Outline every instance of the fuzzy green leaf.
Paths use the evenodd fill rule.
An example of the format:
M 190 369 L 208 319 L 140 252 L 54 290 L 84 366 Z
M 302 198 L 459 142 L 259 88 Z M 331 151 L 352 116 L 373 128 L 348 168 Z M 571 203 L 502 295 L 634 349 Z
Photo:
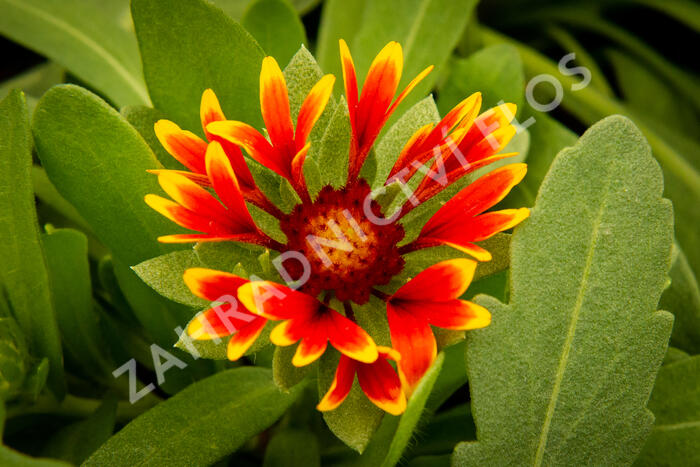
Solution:
M 0 33 L 63 65 L 82 80 L 102 92 L 117 105 L 147 104 L 149 99 L 143 80 L 135 38 L 128 30 L 120 25 L 112 11 L 106 4 L 77 0 L 1 0 Z
M 228 119 L 244 121 L 255 126 L 261 123 L 258 92 L 260 67 L 264 53 L 249 33 L 220 10 L 204 0 L 174 0 L 166 2 L 155 2 L 148 0 L 133 0 L 131 4 L 133 19 L 143 63 L 144 75 L 154 107 L 164 112 L 169 118 L 190 131 L 202 133 L 199 110 L 202 93 L 207 88 L 213 89 L 220 101 L 223 110 Z
M 444 354 L 440 353 L 431 367 L 421 380 L 408 402 L 405 412 L 399 417 L 385 417 L 381 427 L 359 460 L 359 465 L 370 467 L 372 466 L 393 467 L 398 464 L 418 425 L 433 387 L 441 371 L 444 360 Z
M 146 142 L 153 152 L 158 160 L 165 168 L 175 170 L 187 170 L 184 166 L 165 150 L 155 134 L 154 125 L 158 120 L 165 118 L 164 114 L 158 110 L 153 108 L 141 105 L 128 106 L 121 109 L 120 113 L 139 133 Z
M 22 92 L 14 91 L 0 102 L 0 187 L 0 254 L 3 263 L 0 272 L 0 292 L 8 298 L 10 307 L 20 327 L 24 332 L 34 355 L 49 358 L 51 370 L 50 379 L 52 389 L 60 399 L 65 391 L 60 336 L 51 299 L 46 262 L 40 241 L 31 179 L 32 153 L 31 135 L 25 100 Z
M 348 154 L 350 144 L 351 132 L 346 101 L 342 97 L 335 107 L 330 117 L 321 138 L 316 145 L 311 147 L 308 162 L 314 163 L 320 168 L 320 176 L 317 185 L 321 188 L 328 185 L 337 188 L 344 186 L 347 180 Z M 304 167 L 306 174 L 306 163 Z
M 42 452 L 44 456 L 66 461 L 78 466 L 84 461 L 104 443 L 114 433 L 117 404 L 116 399 L 106 399 L 98 409 L 89 417 L 84 420 L 67 425 L 54 434 L 47 442 Z
M 203 266 L 195 250 L 181 250 L 147 260 L 131 268 L 143 281 L 160 294 L 169 299 L 188 306 L 203 308 L 208 302 L 192 294 L 184 282 L 183 275 L 186 269 Z
M 297 430 L 285 430 L 274 435 L 267 446 L 263 463 L 263 467 L 320 467 L 321 463 L 318 441 L 315 435 L 309 431 Z
M 508 306 L 484 295 L 477 300 L 491 311 L 494 319 L 488 328 L 467 333 L 467 366 L 478 441 L 459 444 L 453 458 L 454 465 L 527 465 L 580 464 L 609 465 L 630 464 L 640 450 L 653 425 L 653 415 L 644 407 L 665 352 L 672 325 L 672 315 L 655 309 L 667 280 L 673 232 L 672 207 L 662 196 L 663 182 L 661 171 L 640 131 L 628 119 L 614 115 L 589 128 L 575 147 L 559 153 L 542 185 L 532 215 L 513 234 L 511 272 L 511 302 Z
M 482 110 L 498 106 L 501 101 L 515 103 L 520 110 L 524 97 L 525 81 L 522 62 L 516 48 L 506 44 L 501 44 L 482 49 L 465 59 L 458 59 L 454 61 L 444 85 L 440 87 L 440 95 L 439 106 L 441 114 L 445 114 L 461 101 L 475 92 L 482 92 Z
M 372 187 L 376 189 L 384 185 L 391 170 L 398 158 L 405 144 L 418 129 L 429 123 L 437 123 L 440 119 L 440 114 L 432 96 L 428 96 L 407 110 L 390 128 L 377 144 L 374 152 L 376 159 L 377 166 L 375 178 Z
M 296 346 L 276 346 L 274 350 L 272 365 L 273 375 L 274 381 L 281 390 L 287 392 L 303 380 L 310 371 L 314 369 L 315 365 L 308 365 L 301 367 L 294 366 L 291 361 L 296 351 Z
M 302 387 L 296 388 L 287 394 L 280 393 L 272 381 L 270 370 L 256 367 L 244 367 L 225 371 L 193 384 L 173 397 L 155 407 L 133 421 L 116 434 L 85 462 L 85 467 L 106 465 L 115 466 L 154 465 L 185 466 L 208 466 L 220 460 L 237 449 L 251 437 L 270 426 L 280 417 L 302 392 Z
M 447 60 L 458 41 L 476 4 L 476 0 L 373 0 L 365 2 L 330 2 L 324 7 L 319 49 L 320 62 L 325 70 L 342 77 L 338 55 L 338 39 L 343 38 L 347 41 L 356 64 L 359 80 L 362 82 L 371 62 L 379 51 L 391 40 L 397 41 L 403 46 L 404 67 L 400 86 L 404 86 L 428 65 L 435 65 L 436 69 L 426 77 L 408 97 L 397 111 L 398 115 L 423 97 L 433 86 Z M 436 34 L 437 24 L 441 33 Z
M 381 422 L 384 412 L 369 401 L 356 380 L 349 394 L 340 406 L 334 410 L 323 413 L 324 421 L 333 434 L 351 448 L 362 453 L 367 446 Z M 318 387 L 320 396 L 325 394 L 329 388 L 333 379 L 341 355 L 334 349 L 328 349 L 319 361 L 318 372 Z
M 110 382 L 112 381 L 111 371 L 116 367 L 104 350 L 102 332 L 99 327 L 98 316 L 93 306 L 90 270 L 88 259 L 88 247 L 86 235 L 76 230 L 68 229 L 57 229 L 41 236 L 46 256 L 56 317 L 62 336 L 66 354 L 79 364 L 86 373 Z
M 287 0 L 254 0 L 248 7 L 240 22 L 257 41 L 266 53 L 273 56 L 282 66 L 286 65 L 302 44 L 307 42 L 305 30 L 299 16 Z
M 656 418 L 654 427 L 641 454 L 635 462 L 634 466 L 685 465 L 697 465 L 700 461 L 700 397 L 700 356 L 693 356 L 662 367 L 658 374 L 648 406 Z
M 659 303 L 659 307 L 674 314 L 675 318 L 671 341 L 673 345 L 694 354 L 700 353 L 700 291 L 695 277 L 682 250 L 678 246 L 674 245 L 672 266 L 670 272 L 671 284 L 664 292 Z

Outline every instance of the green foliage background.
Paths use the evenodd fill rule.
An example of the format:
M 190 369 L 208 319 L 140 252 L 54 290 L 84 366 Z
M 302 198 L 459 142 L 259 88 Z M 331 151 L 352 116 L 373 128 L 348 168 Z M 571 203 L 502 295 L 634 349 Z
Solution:
M 687 51 L 699 40 L 700 6 L 690 0 L 325 0 L 0 0 L 0 46 L 7 49 L 0 78 L 0 466 L 110 465 L 419 466 L 506 465 L 696 465 L 700 460 L 700 294 L 696 277 L 700 268 L 700 88 L 696 59 Z M 231 244 L 204 244 L 194 247 L 159 244 L 156 239 L 175 227 L 145 205 L 143 195 L 161 191 L 148 169 L 179 167 L 156 142 L 152 122 L 165 117 L 200 135 L 199 101 L 204 88 L 214 88 L 228 117 L 260 126 L 258 76 L 262 57 L 272 54 L 284 69 L 294 114 L 309 89 L 325 72 L 337 75 L 336 92 L 310 138 L 312 145 L 304 170 L 311 193 L 345 180 L 349 129 L 338 56 L 338 38 L 348 41 L 361 79 L 376 53 L 391 39 L 402 43 L 404 54 L 403 86 L 428 64 L 437 67 L 392 117 L 363 170 L 363 176 L 378 187 L 411 133 L 436 120 L 469 94 L 482 91 L 485 108 L 503 101 L 517 103 L 519 122 L 535 121 L 507 147 L 528 164 L 528 176 L 501 205 L 532 208 L 532 216 L 513 232 L 488 241 L 495 260 L 480 265 L 466 298 L 475 298 L 493 312 L 493 325 L 467 335 L 439 334 L 441 352 L 399 418 L 383 414 L 355 387 L 341 408 L 322 415 L 313 408 L 331 379 L 338 356 L 330 351 L 312 368 L 292 368 L 289 350 L 257 345 L 239 363 L 225 361 L 225 343 L 195 343 L 196 356 L 179 333 L 204 303 L 189 293 L 180 279 L 186 267 L 204 266 L 277 280 L 268 250 Z M 267 196 L 287 211 L 298 201 L 287 181 L 255 163 L 251 173 Z M 416 209 L 402 221 L 408 237 L 415 236 L 426 219 L 473 176 Z M 406 269 L 386 289 L 456 252 L 439 248 L 408 254 Z M 360 324 L 388 343 L 380 302 L 371 301 L 356 311 Z M 137 362 L 138 388 L 158 388 L 133 405 L 127 376 L 111 374 L 131 358 Z M 557 87 L 542 83 L 526 96 L 529 80 L 545 73 L 561 84 L 561 105 L 547 114 L 535 109 L 556 97 Z M 274 239 L 282 235 L 276 222 L 253 209 L 257 223 Z M 152 343 L 171 353 L 165 380 L 157 378 L 163 364 Z M 591 83 L 581 88 L 576 65 L 590 70 Z M 387 208 L 401 200 L 397 189 L 383 200 Z M 562 67 L 559 59 L 573 52 L 576 59 Z

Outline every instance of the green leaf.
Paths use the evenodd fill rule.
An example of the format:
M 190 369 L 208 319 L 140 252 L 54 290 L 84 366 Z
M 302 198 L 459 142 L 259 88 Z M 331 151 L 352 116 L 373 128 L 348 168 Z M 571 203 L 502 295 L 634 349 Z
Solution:
M 482 92 L 482 109 L 485 110 L 499 105 L 500 101 L 515 103 L 520 110 L 524 99 L 525 80 L 522 62 L 516 48 L 505 43 L 484 48 L 465 59 L 457 59 L 453 62 L 446 80 L 440 88 L 440 95 L 439 104 L 440 112 L 444 115 L 465 98 L 476 92 Z
M 92 415 L 84 420 L 67 425 L 51 436 L 41 453 L 45 456 L 66 461 L 76 465 L 80 465 L 84 461 L 104 443 L 114 432 L 117 404 L 116 399 L 106 399 Z
M 293 387 L 300 383 L 313 368 L 316 365 L 307 365 L 303 367 L 296 367 L 291 362 L 297 347 L 293 345 L 284 347 L 280 346 L 276 346 L 274 351 L 272 364 L 273 378 L 280 390 L 287 392 Z
M 0 18 L 0 33 L 25 46 L 61 64 L 86 83 L 101 91 L 111 100 L 119 106 L 131 104 L 145 104 L 150 101 L 143 82 L 136 42 L 132 34 L 118 23 L 108 9 L 97 2 L 74 0 L 1 0 L 0 8 L 4 12 Z
M 432 96 L 428 96 L 408 109 L 390 128 L 377 144 L 374 152 L 376 159 L 377 166 L 376 173 L 372 188 L 376 189 L 384 185 L 390 172 L 397 160 L 405 144 L 416 131 L 425 125 L 431 123 L 437 123 L 440 119 L 440 114 Z
M 670 272 L 671 284 L 664 292 L 659 303 L 659 308 L 666 310 L 674 314 L 675 318 L 671 341 L 673 345 L 694 354 L 700 353 L 700 291 L 695 277 L 682 250 L 674 243 L 673 260 Z
M 370 2 L 330 2 L 324 7 L 319 49 L 320 63 L 325 70 L 341 77 L 338 50 L 338 39 L 343 38 L 347 41 L 356 64 L 359 80 L 362 82 L 371 62 L 379 51 L 390 41 L 396 40 L 403 46 L 404 64 L 401 86 L 405 85 L 427 66 L 435 64 L 436 68 L 407 98 L 401 106 L 405 110 L 419 100 L 432 88 L 459 39 L 476 4 L 476 0 L 374 0 Z M 440 34 L 434 33 L 439 26 Z M 399 108 L 397 115 L 402 114 Z
M 208 466 L 236 450 L 251 437 L 270 426 L 280 417 L 302 392 L 301 386 L 286 394 L 280 393 L 272 381 L 270 370 L 256 367 L 244 367 L 224 371 L 192 385 L 134 420 L 113 437 L 85 462 L 85 466 L 107 465 L 116 466 L 152 465 L 187 466 Z
M 12 91 L 0 104 L 0 211 L 0 254 L 3 266 L 0 271 L 0 293 L 4 287 L 4 295 L 8 297 L 10 307 L 20 327 L 24 331 L 33 354 L 39 357 L 48 357 L 51 370 L 50 379 L 52 389 L 60 399 L 65 392 L 60 337 L 51 299 L 46 261 L 41 247 L 30 174 L 32 163 L 32 142 L 25 99 L 20 91 Z
M 81 232 L 70 229 L 51 230 L 50 232 L 41 236 L 46 256 L 56 317 L 62 336 L 67 355 L 80 365 L 87 375 L 100 378 L 112 382 L 111 372 L 116 367 L 104 350 L 102 333 L 99 326 L 98 317 L 93 305 L 87 238 Z
M 154 106 L 184 128 L 202 133 L 199 110 L 202 93 L 207 88 L 213 89 L 219 99 L 224 112 L 229 119 L 242 120 L 254 126 L 261 122 L 259 106 L 258 82 L 263 52 L 253 38 L 237 23 L 225 15 L 221 10 L 202 0 L 174 0 L 167 2 L 155 2 L 148 0 L 133 0 L 131 5 L 134 23 L 142 58 L 145 78 Z
M 300 47 L 307 42 L 305 30 L 299 16 L 287 0 L 254 0 L 248 7 L 240 22 L 256 40 L 267 54 L 273 56 L 284 67 Z
M 667 365 L 690 357 L 687 353 L 679 349 L 672 347 L 668 347 L 666 354 L 664 358 L 663 365 Z
M 262 268 L 258 261 L 259 256 L 264 253 L 265 248 L 255 245 L 231 242 L 203 242 L 196 245 L 194 249 L 200 261 L 205 267 L 231 273 L 234 271 L 239 264 L 244 265 L 247 274 L 251 275 L 255 274 L 262 277 Z
M 317 437 L 311 432 L 302 430 L 285 430 L 274 435 L 267 446 L 263 463 L 263 467 L 320 467 L 321 461 Z
M 421 380 L 408 402 L 406 410 L 400 417 L 394 417 L 386 416 L 380 428 L 363 454 L 358 461 L 359 465 L 370 467 L 370 466 L 393 467 L 399 462 L 420 421 L 432 389 L 441 371 L 444 360 L 444 354 L 440 353 L 431 367 Z
M 467 383 L 467 379 L 465 361 L 465 340 L 442 350 L 444 359 L 440 373 L 434 384 L 431 394 L 426 406 L 430 410 L 434 411 L 441 407 L 445 401 L 459 389 Z
M 369 401 L 357 382 L 354 381 L 353 386 L 347 397 L 339 407 L 334 410 L 323 413 L 323 418 L 326 424 L 336 437 L 356 451 L 362 453 L 372 439 L 374 433 L 380 425 L 384 412 Z M 318 388 L 320 396 L 325 394 L 330 386 L 334 376 L 341 355 L 334 349 L 328 349 L 319 361 L 318 372 Z
M 683 465 L 697 465 L 700 461 L 700 400 L 697 396 L 700 391 L 700 356 L 694 356 L 662 367 L 658 374 L 648 406 L 656 418 L 654 427 L 642 452 L 635 462 L 634 466 Z
M 15 320 L 10 316 L 0 316 L 0 402 L 10 400 L 19 393 L 24 384 L 30 362 L 29 353 L 25 337 Z
M 37 153 L 50 179 L 64 198 L 76 207 L 100 239 L 119 260 L 131 265 L 172 250 L 157 242 L 157 236 L 171 233 L 178 228 L 174 224 L 147 206 L 142 198 L 149 193 L 162 193 L 155 177 L 145 170 L 162 168 L 148 146 L 134 128 L 106 103 L 90 92 L 73 85 L 63 85 L 51 89 L 40 101 L 34 116 L 34 131 Z
M 30 115 L 32 114 L 39 97 L 51 87 L 64 81 L 64 69 L 55 63 L 49 62 L 35 66 L 24 72 L 11 78 L 0 82 L 0 100 L 5 98 L 13 89 L 21 89 L 26 95 Z
M 141 105 L 123 107 L 120 112 L 123 117 L 136 129 L 155 155 L 157 159 L 166 169 L 179 170 L 187 170 L 184 166 L 165 150 L 155 134 L 154 125 L 158 120 L 166 118 L 164 114 L 158 110 L 153 108 Z
M 336 189 L 344 186 L 347 180 L 348 160 L 348 153 L 350 145 L 351 131 L 346 101 L 342 97 L 335 107 L 323 134 L 316 146 L 312 144 L 308 159 L 304 166 L 305 172 L 309 163 L 315 163 L 321 172 L 317 184 L 320 188 L 329 185 Z
M 668 312 L 654 311 L 667 280 L 673 232 L 671 203 L 661 198 L 663 181 L 660 170 L 639 130 L 625 117 L 612 116 L 596 124 L 583 135 L 576 146 L 559 153 L 541 187 L 532 215 L 513 234 L 511 272 L 511 303 L 506 306 L 484 295 L 477 300 L 491 311 L 494 320 L 489 327 L 468 333 L 466 359 L 478 441 L 458 444 L 452 461 L 458 465 L 557 464 L 613 465 L 630 463 L 641 449 L 654 420 L 645 407 L 670 334 L 673 319 Z
M 476 439 L 476 428 L 472 419 L 469 404 L 463 404 L 448 409 L 432 417 L 430 421 L 421 431 L 417 436 L 416 444 L 414 448 L 410 450 L 410 455 L 414 455 L 419 457 L 426 456 L 447 455 L 449 461 L 450 454 L 453 450 L 454 446 L 465 439 Z M 442 370 L 441 376 L 447 371 Z
M 132 267 L 133 271 L 148 285 L 161 295 L 176 302 L 195 308 L 201 308 L 207 306 L 208 302 L 192 294 L 184 282 L 183 276 L 186 269 L 203 266 L 195 250 L 181 250 L 147 260 Z

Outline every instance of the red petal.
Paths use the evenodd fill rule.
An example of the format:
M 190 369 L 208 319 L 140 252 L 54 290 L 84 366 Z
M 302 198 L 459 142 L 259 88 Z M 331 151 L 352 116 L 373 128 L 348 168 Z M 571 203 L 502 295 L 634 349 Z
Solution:
M 203 268 L 191 268 L 186 270 L 183 276 L 183 280 L 193 294 L 206 300 L 213 301 L 219 301 L 220 297 L 225 296 L 232 297 L 226 301 L 235 301 L 239 287 L 248 282 L 248 280 L 233 274 L 215 270 Z
M 216 193 L 227 208 L 227 216 L 232 219 L 232 224 L 240 226 L 241 231 L 257 232 L 258 230 L 249 212 L 239 186 L 238 181 L 228 159 L 221 146 L 218 142 L 211 142 L 206 155 L 206 163 L 207 173 Z
M 329 389 L 317 406 L 317 409 L 321 411 L 329 411 L 335 409 L 345 400 L 351 389 L 355 375 L 356 363 L 351 358 L 341 355 L 339 363 L 333 380 Z
M 431 325 L 439 327 L 456 330 L 469 330 L 481 328 L 488 326 L 491 321 L 491 315 L 487 309 L 479 305 L 468 301 L 457 299 L 439 303 L 433 302 L 411 302 L 410 307 L 424 307 L 424 312 Z
M 293 290 L 286 286 L 269 281 L 254 281 L 240 287 L 238 291 L 238 298 L 246 307 L 253 312 L 274 320 L 296 319 L 307 317 L 316 313 L 322 305 L 317 299 L 304 293 Z
M 425 225 L 421 231 L 421 235 L 433 237 L 442 227 L 456 223 L 468 222 L 470 218 L 485 211 L 499 202 L 509 193 L 511 189 L 523 179 L 527 170 L 526 164 L 512 164 L 492 171 L 481 177 L 463 189 L 438 210 Z
M 198 314 L 188 325 L 187 332 L 190 337 L 196 340 L 209 340 L 225 336 L 229 336 L 236 333 L 244 328 L 255 320 L 264 319 L 238 309 L 229 303 L 225 303 L 217 307 L 206 310 Z
M 261 133 L 251 126 L 242 122 L 234 121 L 223 121 L 210 123 L 207 128 L 212 134 L 244 148 L 250 155 L 253 159 L 281 175 L 287 176 L 286 166 L 278 159 L 277 153 Z
M 306 334 L 301 340 L 298 346 L 292 361 L 292 365 L 299 367 L 305 366 L 317 360 L 326 350 L 328 342 L 328 338 L 325 331 L 325 327 L 321 322 L 317 322 L 308 328 Z
M 208 218 L 215 222 L 222 224 L 227 224 L 227 216 L 226 209 L 206 190 L 187 178 L 176 173 L 163 171 L 159 174 L 158 179 L 159 183 L 163 189 L 175 202 L 205 218 Z
M 185 166 L 192 171 L 201 174 L 205 173 L 204 156 L 206 149 L 206 142 L 191 132 L 183 130 L 173 122 L 166 120 L 159 120 L 154 125 L 154 130 L 158 139 L 168 153 Z
M 357 127 L 356 121 L 357 117 L 356 115 L 358 103 L 358 87 L 355 69 L 351 54 L 346 43 L 343 39 L 339 39 L 339 43 L 342 69 L 345 89 L 345 93 L 348 105 L 349 113 L 349 120 L 354 132 Z
M 406 312 L 401 308 L 389 302 L 387 306 L 387 314 L 393 348 L 402 355 L 398 365 L 404 391 L 409 396 L 417 384 L 430 367 L 437 356 L 437 345 L 430 326 L 426 320 Z
M 378 355 L 377 346 L 366 331 L 349 319 L 343 316 L 334 310 L 327 309 L 326 312 L 327 331 L 328 337 L 332 345 L 343 354 L 360 362 L 369 363 L 376 361 Z
M 259 336 L 268 321 L 264 318 L 260 317 L 256 317 L 255 319 L 247 324 L 231 337 L 227 347 L 227 358 L 232 361 L 238 360 L 246 352 Z
M 260 75 L 260 98 L 262 115 L 272 144 L 275 148 L 283 149 L 287 153 L 295 153 L 294 146 L 294 133 L 289 104 L 287 88 L 284 76 L 276 61 L 273 57 L 269 56 L 263 60 Z
M 204 232 L 211 229 L 212 226 L 209 218 L 200 216 L 172 201 L 153 194 L 148 194 L 144 199 L 147 204 L 162 215 L 179 225 L 188 229 Z
M 212 135 L 207 130 L 208 124 L 217 121 L 222 121 L 226 119 L 219 102 L 213 90 L 211 89 L 206 89 L 202 95 L 200 107 L 200 115 L 201 123 L 208 140 L 212 141 Z
M 358 381 L 363 391 L 372 402 L 380 408 L 393 415 L 398 415 L 404 412 L 406 408 L 406 397 L 401 387 L 401 382 L 393 367 L 388 363 L 386 359 L 379 357 L 377 361 L 371 364 L 358 364 L 357 369 Z
M 445 301 L 456 298 L 462 295 L 472 280 L 476 265 L 475 261 L 463 258 L 459 258 L 440 262 L 424 270 L 400 288 L 391 298 L 392 303 L 396 300 L 407 301 L 413 300 L 430 301 Z
M 331 95 L 336 78 L 332 75 L 325 75 L 311 90 L 304 101 L 301 107 L 298 115 L 295 135 L 296 151 L 300 150 L 305 144 L 308 137 L 314 125 L 323 112 Z
M 289 319 L 277 325 L 272 331 L 270 335 L 270 339 L 273 344 L 279 346 L 287 346 L 292 345 L 297 342 L 306 335 L 307 330 L 306 327 L 306 321 L 302 319 Z

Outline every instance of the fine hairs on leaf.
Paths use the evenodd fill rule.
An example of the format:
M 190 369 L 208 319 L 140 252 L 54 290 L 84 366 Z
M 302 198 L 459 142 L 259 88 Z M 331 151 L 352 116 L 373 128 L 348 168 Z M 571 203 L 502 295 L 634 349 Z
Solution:
M 484 295 L 476 300 L 491 311 L 494 319 L 489 327 L 468 333 L 466 360 L 478 441 L 458 444 L 453 457 L 453 465 L 629 465 L 639 453 L 653 425 L 653 414 L 645 408 L 657 371 L 664 355 L 673 322 L 671 314 L 655 309 L 667 281 L 673 235 L 672 207 L 661 195 L 663 186 L 660 170 L 639 130 L 626 117 L 608 117 L 588 130 L 573 148 L 566 149 L 557 156 L 541 187 L 531 217 L 512 235 L 511 298 L 508 306 Z

